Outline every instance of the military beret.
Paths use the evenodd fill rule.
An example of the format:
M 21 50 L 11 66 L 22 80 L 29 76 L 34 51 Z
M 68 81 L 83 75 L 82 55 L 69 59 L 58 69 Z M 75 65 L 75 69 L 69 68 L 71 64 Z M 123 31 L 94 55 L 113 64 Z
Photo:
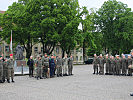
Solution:
M 0 59 L 2 57 L 0 54 Z
M 13 56 L 13 54 L 10 54 L 10 56 Z

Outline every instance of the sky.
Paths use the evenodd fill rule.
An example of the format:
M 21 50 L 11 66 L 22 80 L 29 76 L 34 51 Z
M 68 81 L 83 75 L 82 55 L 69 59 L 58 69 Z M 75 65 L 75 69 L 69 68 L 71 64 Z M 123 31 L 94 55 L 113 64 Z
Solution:
M 79 0 L 79 3 L 80 7 L 85 6 L 89 9 L 88 10 L 91 8 L 100 8 L 105 1 L 108 1 L 106 0 Z M 8 6 L 12 5 L 13 2 L 17 2 L 19 0 L 0 0 L 0 10 L 5 11 L 8 9 Z M 131 7 L 133 12 L 133 0 L 118 0 L 116 1 L 120 1 L 124 3 L 125 4 L 127 4 L 130 9 Z

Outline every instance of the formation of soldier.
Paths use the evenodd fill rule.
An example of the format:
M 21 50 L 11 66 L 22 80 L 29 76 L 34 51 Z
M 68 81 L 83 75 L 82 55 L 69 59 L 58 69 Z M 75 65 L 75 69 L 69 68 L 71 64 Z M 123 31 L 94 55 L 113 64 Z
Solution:
M 67 76 L 74 75 L 72 74 L 73 66 L 73 57 L 71 56 L 68 58 L 66 54 L 64 58 L 63 58 L 60 56 L 59 55 L 56 59 L 56 56 L 50 55 L 52 56 L 47 56 L 47 54 L 43 55 L 45 56 L 39 55 L 37 56 L 36 60 L 32 60 L 32 55 L 30 58 L 27 63 L 27 64 L 29 67 L 29 73 L 30 71 L 29 75 L 30 77 L 34 77 L 35 76 L 37 79 L 37 80 L 39 79 L 52 78 L 56 76 L 58 77 Z M 34 64 L 35 66 L 35 75 L 34 75 L 33 74 Z
M 95 54 L 94 53 L 93 65 L 94 73 L 92 74 L 107 75 L 121 75 L 128 76 L 132 76 L 133 69 L 132 67 L 133 61 L 133 57 L 130 55 L 129 54 L 127 59 L 123 53 L 121 57 L 118 55 L 115 56 L 117 57 L 111 56 L 108 55 L 108 54 L 103 57 L 101 53 L 99 56 L 99 57 Z
M 10 59 L 6 60 L 8 59 L 4 59 L 2 55 L 0 55 L 0 83 L 4 83 L 6 80 L 9 84 L 11 79 L 12 82 L 14 82 L 14 63 L 13 54 L 10 54 Z

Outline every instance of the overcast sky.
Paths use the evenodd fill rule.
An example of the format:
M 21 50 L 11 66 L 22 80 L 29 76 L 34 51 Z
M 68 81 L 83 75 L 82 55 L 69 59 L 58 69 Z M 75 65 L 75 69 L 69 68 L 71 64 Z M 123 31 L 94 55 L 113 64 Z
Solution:
M 104 1 L 108 1 L 106 0 L 79 0 L 79 3 L 81 7 L 84 6 L 85 6 L 89 9 L 88 10 L 91 8 L 100 8 L 104 2 Z M 12 5 L 12 3 L 16 1 L 16 2 L 19 0 L 0 0 L 0 10 L 6 11 L 8 8 L 8 6 Z M 131 7 L 133 12 L 133 0 L 117 0 L 120 1 L 128 5 L 128 6 L 130 9 Z

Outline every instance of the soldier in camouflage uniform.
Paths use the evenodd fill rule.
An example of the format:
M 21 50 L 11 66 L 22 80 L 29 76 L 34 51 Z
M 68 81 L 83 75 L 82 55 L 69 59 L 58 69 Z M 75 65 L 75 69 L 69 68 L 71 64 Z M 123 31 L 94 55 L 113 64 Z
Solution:
M 127 67 L 126 69 L 127 64 L 126 66 L 127 63 L 127 59 L 126 61 L 125 55 L 122 55 L 121 63 L 122 67 L 122 75 L 124 75 L 126 76 L 127 69 L 126 71 Z
M 63 62 L 61 57 L 60 55 L 57 59 L 57 77 L 62 76 L 62 66 Z
M 43 77 L 46 78 L 47 78 L 47 74 L 49 65 L 49 60 L 47 56 L 47 55 L 46 53 L 42 60 L 43 64 Z
M 127 66 L 132 65 L 132 61 L 133 61 L 130 54 L 129 56 L 128 54 L 127 65 Z M 132 76 L 132 69 L 130 68 L 128 68 L 128 76 Z
M 115 61 L 114 56 L 111 56 L 110 62 L 111 70 L 112 68 L 112 73 L 110 74 L 115 75 Z
M 96 71 L 96 74 L 98 74 L 98 58 L 96 54 L 94 54 L 93 63 L 94 74 L 93 72 L 94 75 Z
M 0 57 L 0 83 L 3 83 L 3 62 L 1 54 Z
M 108 54 L 107 54 L 105 59 L 106 63 L 106 73 L 104 74 L 109 75 L 109 73 L 110 61 Z
M 68 60 L 68 75 L 74 75 L 72 74 L 73 66 L 73 57 L 71 55 L 70 58 Z
M 8 65 L 7 60 L 6 58 L 3 63 L 3 81 L 4 83 L 6 78 L 7 80 L 8 71 L 8 67 L 7 63 Z
M 121 67 L 121 61 L 118 54 L 117 56 L 116 54 L 115 64 L 116 62 L 116 75 L 120 75 L 121 73 L 121 69 L 120 71 Z
M 14 63 L 13 54 L 10 54 L 10 58 L 7 62 L 8 70 L 7 80 L 9 84 L 10 82 L 10 76 L 13 83 L 14 81 Z
M 67 72 L 68 70 L 68 59 L 66 54 L 65 57 L 63 59 L 63 76 L 68 76 Z
M 102 55 L 103 54 L 100 54 L 99 59 L 98 63 L 99 61 L 99 70 L 100 68 L 99 73 L 100 75 L 104 75 L 104 65 L 105 61 Z
M 37 60 L 35 66 L 37 67 L 36 71 L 37 69 L 37 74 L 36 77 L 38 81 L 39 78 L 42 79 L 42 60 L 40 55 L 38 55 Z

